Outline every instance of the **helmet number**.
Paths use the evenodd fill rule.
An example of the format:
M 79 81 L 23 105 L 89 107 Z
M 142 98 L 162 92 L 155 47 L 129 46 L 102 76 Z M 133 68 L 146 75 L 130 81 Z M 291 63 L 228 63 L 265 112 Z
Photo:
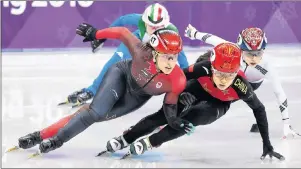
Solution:
M 159 43 L 159 41 L 157 36 L 153 34 L 151 37 L 150 42 L 151 46 L 153 47 L 157 47 Z

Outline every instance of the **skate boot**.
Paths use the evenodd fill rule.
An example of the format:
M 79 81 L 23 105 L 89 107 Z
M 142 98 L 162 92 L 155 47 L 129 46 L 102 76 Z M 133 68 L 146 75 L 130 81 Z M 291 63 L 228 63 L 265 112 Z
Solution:
M 38 144 L 40 144 L 43 140 L 40 135 L 40 134 L 39 130 L 38 132 L 31 133 L 18 139 L 19 144 L 18 142 L 20 148 L 25 149 L 27 149 L 33 147 Z
M 144 153 L 145 151 L 153 149 L 152 148 L 152 146 L 149 140 L 149 137 L 142 139 L 130 145 L 130 150 L 129 150 L 131 155 L 140 155 Z
M 259 132 L 259 129 L 257 124 L 253 124 L 250 130 L 250 132 L 257 133 Z
M 120 136 L 116 138 L 114 138 L 112 139 L 107 142 L 107 146 L 106 147 L 108 152 L 114 153 L 114 152 L 125 148 L 129 145 L 125 140 L 123 137 L 124 136 Z
M 63 144 L 63 143 L 58 137 L 55 137 L 51 138 L 45 141 L 41 142 L 39 147 L 40 153 L 47 153 L 56 149 L 62 146 Z

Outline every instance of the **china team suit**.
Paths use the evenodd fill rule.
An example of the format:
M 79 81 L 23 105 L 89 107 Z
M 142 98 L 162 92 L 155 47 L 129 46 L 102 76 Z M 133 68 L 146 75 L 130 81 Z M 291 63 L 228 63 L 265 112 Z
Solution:
M 245 78 L 244 74 L 240 71 L 230 87 L 223 91 L 216 88 L 212 80 L 211 61 L 204 61 L 195 64 L 184 70 L 188 82 L 184 92 L 188 92 L 195 96 L 196 100 L 192 106 L 185 111 L 184 106 L 179 101 L 178 106 L 178 115 L 184 119 L 190 121 L 194 126 L 210 124 L 224 115 L 230 107 L 231 102 L 240 99 L 247 103 L 250 108 L 252 109 L 257 122 L 264 145 L 267 149 L 272 149 L 269 137 L 268 124 L 265 107 L 257 97 L 249 83 Z M 157 112 L 148 116 L 139 122 L 123 136 L 126 142 L 130 144 L 140 137 L 148 133 L 157 127 L 168 123 L 167 122 L 164 117 L 165 116 L 162 108 Z M 149 139 L 150 144 L 155 148 L 165 142 L 175 139 L 185 134 L 185 132 L 179 130 L 175 130 L 168 125 L 157 133 L 150 136 Z
M 246 78 L 250 83 L 253 88 L 253 90 L 257 90 L 261 85 L 264 80 L 267 79 L 271 81 L 272 88 L 277 99 L 277 102 L 279 106 L 283 120 L 289 120 L 288 105 L 287 98 L 282 86 L 279 78 L 277 72 L 267 57 L 263 57 L 260 63 L 254 67 L 248 66 L 248 65 L 244 60 L 241 65 L 240 70 L 242 70 L 246 76 Z M 227 41 L 217 36 L 208 33 L 198 32 L 198 30 L 195 34 L 195 38 L 204 42 L 211 45 L 215 46 L 219 44 Z M 197 61 L 198 62 L 204 60 L 208 60 L 211 55 L 211 51 L 209 51 L 199 57 Z
M 149 41 L 150 37 L 151 36 L 146 33 L 146 29 L 145 24 L 142 20 L 142 14 L 129 14 L 122 16 L 112 23 L 110 26 L 111 27 L 133 26 L 137 26 L 138 28 L 137 30 L 132 33 L 143 42 L 145 42 Z M 121 43 L 118 47 L 116 51 L 109 61 L 105 64 L 100 73 L 98 76 L 89 87 L 83 90 L 87 90 L 95 95 L 96 92 L 103 79 L 106 72 L 112 65 L 122 60 L 128 59 L 132 58 L 131 54 L 127 46 L 123 43 Z M 178 60 L 179 65 L 182 69 L 188 67 L 188 62 L 185 54 L 183 50 L 179 53 Z M 178 32 L 178 30 L 175 25 L 174 26 L 171 22 L 166 28 Z
M 40 131 L 40 136 L 42 140 L 52 137 L 50 142 L 55 142 L 56 148 L 60 147 L 65 142 L 66 142 L 80 133 L 96 122 L 100 122 L 110 120 L 127 114 L 139 108 L 147 102 L 152 97 L 150 96 L 165 94 L 163 106 L 165 115 L 176 114 L 177 110 L 177 103 L 179 94 L 183 91 L 186 85 L 186 78 L 181 68 L 177 64 L 170 74 L 167 75 L 156 69 L 152 54 L 152 48 L 146 46 L 126 28 L 120 27 L 114 27 L 96 31 L 96 39 L 112 38 L 110 39 L 119 39 L 128 47 L 132 57 L 132 60 L 125 60 L 117 63 L 109 68 L 91 104 L 84 106 L 75 113 L 62 119 L 58 122 Z M 40 144 L 40 149 L 42 153 L 43 151 Z

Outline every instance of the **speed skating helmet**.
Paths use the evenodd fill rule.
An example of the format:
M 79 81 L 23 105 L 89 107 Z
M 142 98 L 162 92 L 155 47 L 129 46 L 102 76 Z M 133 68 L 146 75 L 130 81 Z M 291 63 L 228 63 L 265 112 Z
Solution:
M 154 27 L 166 27 L 170 22 L 170 17 L 166 8 L 162 5 L 158 3 L 156 3 L 147 7 L 144 12 L 142 16 L 142 20 L 148 25 Z
M 222 43 L 216 46 L 212 51 L 212 55 L 210 58 L 210 59 L 212 66 L 213 69 L 223 73 L 236 73 L 239 71 L 241 60 L 241 53 L 242 53 L 238 46 L 232 43 L 228 42 L 224 43 Z
M 267 39 L 265 34 L 263 30 L 259 28 L 255 27 L 249 27 L 251 28 L 247 28 L 241 31 L 239 35 L 237 40 L 237 44 L 240 48 L 241 50 L 246 51 L 255 51 L 264 50 L 266 47 L 267 43 Z
M 177 54 L 181 51 L 183 47 L 183 43 L 181 38 L 179 34 L 176 32 L 172 30 L 164 29 L 160 29 L 156 31 L 151 35 L 151 37 L 149 43 L 155 50 L 157 52 L 167 54 Z

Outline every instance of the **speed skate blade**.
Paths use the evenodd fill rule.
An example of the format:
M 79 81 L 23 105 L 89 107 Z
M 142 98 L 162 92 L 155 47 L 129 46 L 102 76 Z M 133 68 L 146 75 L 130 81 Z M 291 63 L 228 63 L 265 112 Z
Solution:
M 96 157 L 97 157 L 101 156 L 109 151 L 106 150 L 104 151 L 103 151 L 97 154 Z
M 83 103 L 79 103 L 72 105 L 71 109 L 72 108 L 75 108 L 83 105 L 87 102 L 81 102 Z
M 120 160 L 126 159 L 127 158 L 131 156 L 131 153 L 129 152 L 127 152 Z
M 30 159 L 31 159 L 42 155 L 43 154 L 39 151 L 35 152 L 37 153 L 32 154 L 27 158 Z
M 62 102 L 57 105 L 59 106 L 69 104 L 69 102 L 67 101 L 63 102 Z
M 6 153 L 18 150 L 21 148 L 19 146 L 15 146 L 10 148 L 9 148 L 4 152 Z

